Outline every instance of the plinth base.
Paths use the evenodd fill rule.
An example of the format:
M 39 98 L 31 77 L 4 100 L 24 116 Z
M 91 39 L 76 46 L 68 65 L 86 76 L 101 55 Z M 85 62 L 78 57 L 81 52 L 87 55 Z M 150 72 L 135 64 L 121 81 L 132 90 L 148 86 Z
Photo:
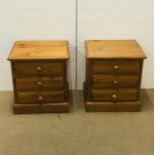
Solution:
M 90 112 L 105 111 L 140 111 L 141 109 L 141 102 L 139 101 L 135 101 L 137 102 L 87 102 L 85 103 L 85 107 L 86 111 Z
M 13 103 L 13 110 L 14 114 L 26 114 L 30 113 L 28 114 L 33 113 L 66 113 L 70 111 L 70 104 L 66 102 L 62 102 L 64 103 L 52 103 L 36 104 L 38 103 L 34 104 L 19 104 Z

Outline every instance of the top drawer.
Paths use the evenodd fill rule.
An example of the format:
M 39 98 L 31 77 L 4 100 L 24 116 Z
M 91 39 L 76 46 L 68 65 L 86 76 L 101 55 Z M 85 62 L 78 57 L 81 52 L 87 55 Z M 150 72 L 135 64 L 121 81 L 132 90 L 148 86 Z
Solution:
M 64 75 L 64 63 L 66 63 L 61 61 L 59 62 L 32 62 L 16 63 L 14 65 L 14 71 L 16 76 L 60 76 Z
M 92 74 L 138 74 L 140 71 L 140 61 L 123 61 L 125 60 L 121 61 L 109 61 L 105 60 L 107 61 L 92 61 Z

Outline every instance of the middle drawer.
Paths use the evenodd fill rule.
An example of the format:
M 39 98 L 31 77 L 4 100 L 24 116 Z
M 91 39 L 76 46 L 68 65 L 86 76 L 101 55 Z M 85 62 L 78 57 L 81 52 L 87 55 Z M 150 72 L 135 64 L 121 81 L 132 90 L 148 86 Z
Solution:
M 121 75 L 117 76 L 111 75 L 93 75 L 92 78 L 92 88 L 98 89 L 99 87 L 99 89 L 102 88 L 106 88 L 121 87 L 137 87 L 139 83 L 139 77 L 136 75 Z
M 29 91 L 46 90 L 62 90 L 64 87 L 64 78 L 62 77 L 33 77 L 29 78 L 16 78 L 15 83 L 16 83 L 16 87 L 17 91 Z

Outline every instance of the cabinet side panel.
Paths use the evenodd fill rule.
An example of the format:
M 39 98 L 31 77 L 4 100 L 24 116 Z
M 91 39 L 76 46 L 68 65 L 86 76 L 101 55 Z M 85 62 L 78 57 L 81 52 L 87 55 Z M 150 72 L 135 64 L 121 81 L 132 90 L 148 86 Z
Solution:
M 141 86 L 142 77 L 143 65 L 143 58 L 140 62 L 141 64 L 139 74 L 139 82 L 138 87 L 137 98 L 139 101 L 140 96 L 140 92 Z
M 15 103 L 18 103 L 16 90 L 15 79 L 14 65 L 14 62 L 11 62 L 11 66 L 12 76 L 13 90 Z
M 87 101 L 91 101 L 91 91 L 90 93 L 91 87 L 91 67 L 92 63 L 91 65 L 92 61 L 88 59 L 86 61 L 86 91 L 87 97 Z

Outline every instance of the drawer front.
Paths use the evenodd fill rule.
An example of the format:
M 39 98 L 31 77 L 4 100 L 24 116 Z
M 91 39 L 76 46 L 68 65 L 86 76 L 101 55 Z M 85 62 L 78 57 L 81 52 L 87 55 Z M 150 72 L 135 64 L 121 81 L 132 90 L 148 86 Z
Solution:
M 139 82 L 139 77 L 136 75 L 130 75 L 126 76 L 124 75 L 120 76 L 106 75 L 93 75 L 92 78 L 92 88 L 100 89 L 101 88 L 110 88 L 125 87 L 137 87 Z
M 18 77 L 19 76 L 60 76 L 64 75 L 64 62 L 36 62 L 32 63 L 26 62 L 28 63 L 15 63 L 14 66 L 15 75 Z
M 16 78 L 16 87 L 17 91 L 30 91 L 45 90 L 60 90 L 64 89 L 64 78 L 62 77 L 34 77 L 30 78 Z
M 100 102 L 101 100 L 101 102 L 108 101 L 135 101 L 137 100 L 137 96 L 138 90 L 136 89 L 126 89 L 110 90 L 94 90 L 94 88 L 91 92 L 91 95 L 92 101 L 96 101 Z
M 92 61 L 92 74 L 136 74 L 140 73 L 140 61 Z
M 43 103 L 58 102 L 64 102 L 64 92 L 62 91 L 47 91 L 43 92 L 19 92 L 17 93 L 18 99 L 18 103 Z

